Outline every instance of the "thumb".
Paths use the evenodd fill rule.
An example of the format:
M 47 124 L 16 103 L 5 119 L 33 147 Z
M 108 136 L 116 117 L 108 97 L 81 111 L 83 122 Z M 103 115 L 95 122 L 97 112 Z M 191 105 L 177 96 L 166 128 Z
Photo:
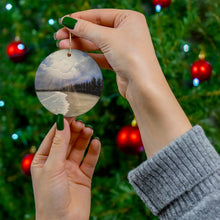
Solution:
M 70 139 L 70 129 L 68 121 L 64 119 L 64 121 L 61 122 L 64 123 L 64 127 L 63 130 L 60 130 L 56 129 L 55 135 L 53 139 L 49 155 L 48 156 L 48 160 L 47 158 L 46 164 L 48 164 L 51 166 L 53 166 L 60 162 L 64 162 L 65 161 L 68 148 Z M 63 118 L 61 119 L 63 120 Z
M 73 34 L 78 37 L 80 37 L 88 40 L 94 43 L 95 45 L 101 49 L 108 39 L 108 36 L 112 36 L 108 33 L 113 30 L 109 28 L 104 26 L 98 25 L 88 21 L 81 19 L 77 18 L 77 20 L 73 18 L 69 17 L 64 17 L 61 21 L 62 25 L 63 25 Z

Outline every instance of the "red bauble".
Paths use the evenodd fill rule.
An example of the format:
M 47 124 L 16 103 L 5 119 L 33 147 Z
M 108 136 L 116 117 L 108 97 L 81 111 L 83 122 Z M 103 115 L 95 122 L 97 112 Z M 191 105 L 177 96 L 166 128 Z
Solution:
M 118 132 L 116 142 L 117 140 L 117 145 L 119 149 L 125 153 L 130 154 L 137 154 L 143 151 L 144 149 L 143 144 L 141 138 L 140 132 L 137 126 L 135 127 L 129 126 L 125 126 Z
M 21 167 L 22 171 L 25 175 L 30 175 L 30 170 L 32 161 L 34 157 L 34 154 L 27 154 L 23 159 L 21 163 Z
M 193 79 L 198 78 L 200 82 L 203 81 L 209 80 L 212 74 L 212 67 L 207 61 L 203 60 L 200 60 L 196 61 L 192 64 L 191 69 L 191 75 Z
M 27 48 L 22 42 L 18 41 L 14 41 L 8 46 L 7 50 L 7 54 L 11 61 L 16 62 L 20 62 L 24 61 L 27 56 L 27 50 L 28 52 Z
M 161 8 L 169 7 L 171 3 L 171 0 L 152 0 L 154 5 L 154 6 L 159 5 L 161 6 Z

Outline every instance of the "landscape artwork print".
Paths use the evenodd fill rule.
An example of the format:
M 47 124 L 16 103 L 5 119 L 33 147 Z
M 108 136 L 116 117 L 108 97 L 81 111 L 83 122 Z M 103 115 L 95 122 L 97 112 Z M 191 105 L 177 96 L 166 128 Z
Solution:
M 101 95 L 103 86 L 103 80 L 102 73 L 97 63 L 87 54 L 81 51 L 73 49 L 71 51 L 71 56 L 67 56 L 68 52 L 67 48 L 62 50 L 59 50 L 51 54 L 44 59 L 38 68 L 35 78 L 35 88 L 37 96 L 44 107 L 51 112 L 55 114 L 62 114 L 66 117 L 78 116 L 85 113 L 91 109 L 98 101 Z

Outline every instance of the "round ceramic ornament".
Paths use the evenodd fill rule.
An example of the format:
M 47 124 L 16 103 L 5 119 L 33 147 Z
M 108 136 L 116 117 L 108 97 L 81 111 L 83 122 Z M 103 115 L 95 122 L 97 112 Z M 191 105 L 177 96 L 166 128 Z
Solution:
M 48 56 L 43 60 L 38 68 L 35 78 L 35 88 L 37 96 L 43 106 L 48 110 L 56 115 L 61 114 L 67 117 L 71 117 L 78 116 L 85 113 L 91 109 L 98 101 L 101 95 L 103 86 L 103 80 L 102 73 L 98 65 L 93 58 L 92 58 L 87 54 L 81 51 L 74 49 L 69 50 L 64 48 L 63 50 L 59 50 L 53 53 Z

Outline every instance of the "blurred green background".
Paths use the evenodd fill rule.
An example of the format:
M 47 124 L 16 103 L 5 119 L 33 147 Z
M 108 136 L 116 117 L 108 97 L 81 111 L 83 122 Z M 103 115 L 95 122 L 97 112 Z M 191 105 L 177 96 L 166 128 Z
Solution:
M 21 160 L 27 154 L 32 146 L 38 147 L 51 126 L 55 122 L 56 118 L 42 106 L 35 95 L 34 82 L 36 70 L 43 59 L 48 55 L 58 49 L 53 38 L 53 33 L 59 29 L 58 19 L 64 15 L 74 12 L 94 8 L 115 8 L 136 10 L 145 14 L 150 30 L 157 55 L 165 75 L 174 93 L 193 125 L 200 124 L 204 129 L 209 139 L 219 152 L 220 132 L 220 77 L 219 73 L 220 67 L 220 30 L 220 1 L 206 0 L 172 0 L 171 6 L 160 11 L 156 12 L 151 0 L 64 0 L 43 0 L 36 1 L 26 0 L 19 0 L 11 1 L 1 0 L 0 5 L 0 219 L 35 219 L 35 213 L 31 178 L 21 173 Z M 133 155 L 127 155 L 119 150 L 115 141 L 118 131 L 124 126 L 130 124 L 134 116 L 126 100 L 119 95 L 115 79 L 115 72 L 102 70 L 104 78 L 104 87 L 102 97 L 96 106 L 89 112 L 79 117 L 89 124 L 93 125 L 96 136 L 100 137 L 102 144 L 102 150 L 93 181 L 91 219 L 110 220 L 157 219 L 137 196 L 127 180 L 127 173 L 146 159 L 145 154 Z M 196 61 L 201 50 L 205 51 L 206 59 L 213 67 L 211 80 L 200 83 L 197 87 L 193 86 L 190 71 L 191 64 Z M 14 41 L 17 35 L 30 51 L 25 62 L 14 63 L 8 57 L 6 51 L 9 44 Z M 184 52 L 183 47 L 187 44 L 190 48 L 188 52 Z

